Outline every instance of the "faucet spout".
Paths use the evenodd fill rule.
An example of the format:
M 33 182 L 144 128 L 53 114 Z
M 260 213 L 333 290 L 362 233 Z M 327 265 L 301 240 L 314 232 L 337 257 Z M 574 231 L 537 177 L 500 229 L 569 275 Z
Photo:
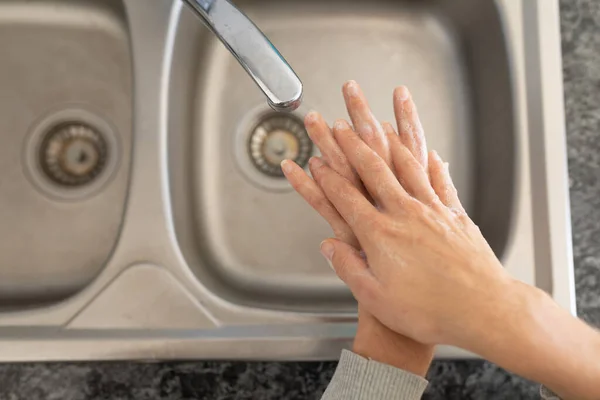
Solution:
M 203 21 L 208 28 L 219 38 L 264 93 L 270 106 L 277 111 L 292 111 L 298 108 L 301 103 L 303 90 L 302 83 L 291 67 L 280 53 L 269 40 L 249 18 L 227 0 L 184 0 Z

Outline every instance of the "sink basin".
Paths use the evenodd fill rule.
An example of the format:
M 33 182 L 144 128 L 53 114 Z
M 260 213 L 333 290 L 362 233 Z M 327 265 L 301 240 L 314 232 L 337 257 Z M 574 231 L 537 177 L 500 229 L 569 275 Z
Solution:
M 51 2 L 5 2 L 0 5 L 0 29 L 20 38 L 16 40 L 0 34 L 0 49 L 15 56 L 0 61 L 0 127 L 13 134 L 0 139 L 6 154 L 0 157 L 0 216 L 5 239 L 0 248 L 0 360 L 183 359 L 334 359 L 350 344 L 356 327 L 356 302 L 318 254 L 319 242 L 332 234 L 326 224 L 291 190 L 273 161 L 287 152 L 305 161 L 314 152 L 300 122 L 309 109 L 320 110 L 329 122 L 346 115 L 340 92 L 343 81 L 354 78 L 363 86 L 378 119 L 392 120 L 392 88 L 403 83 L 410 87 L 419 105 L 429 144 L 448 160 L 463 202 L 507 270 L 518 279 L 546 290 L 561 305 L 575 314 L 562 91 L 558 2 L 521 0 L 353 1 L 238 0 L 235 4 L 261 28 L 304 82 L 304 105 L 291 114 L 273 113 L 242 67 L 181 2 L 160 0 L 98 2 L 77 0 Z M 65 167 L 80 181 L 80 170 L 93 170 L 93 181 L 78 186 L 64 177 Z M 75 142 L 75 158 L 55 156 L 75 133 L 86 140 Z M 437 357 L 475 357 L 459 349 L 441 346 Z M 102 172 L 90 167 L 92 161 L 102 160 Z
M 58 1 L 3 1 L 0 7 L 0 126 L 0 198 L 0 308 L 11 309 L 45 305 L 71 296 L 86 286 L 102 269 L 117 241 L 125 205 L 131 138 L 132 95 L 131 62 L 123 5 L 115 1 Z M 90 185 L 60 185 L 43 171 L 49 138 L 61 125 L 66 135 L 103 135 L 107 153 L 103 169 Z
M 356 78 L 364 87 L 376 116 L 392 122 L 391 89 L 402 83 L 410 87 L 420 108 L 429 143 L 449 162 L 463 201 L 500 257 L 504 254 L 513 212 L 515 141 L 516 134 L 507 47 L 499 11 L 494 3 L 476 0 L 416 2 L 381 1 L 369 2 L 287 1 L 239 1 L 235 3 L 261 28 L 304 80 L 304 106 L 296 113 L 300 122 L 309 109 L 320 110 L 329 122 L 346 114 L 340 91 L 343 81 Z M 238 63 L 211 33 L 198 24 L 194 16 L 185 9 L 180 21 L 181 37 L 174 51 L 174 69 L 181 62 L 196 66 L 175 78 L 190 82 L 185 97 L 191 101 L 188 115 L 177 117 L 188 123 L 169 135 L 173 201 L 177 234 L 190 269 L 218 295 L 243 304 L 279 309 L 326 310 L 347 310 L 356 304 L 317 251 L 320 241 L 332 234 L 326 224 L 296 194 L 281 176 L 270 177 L 250 162 L 249 145 L 254 127 L 272 114 Z M 278 117 L 293 124 L 292 115 Z

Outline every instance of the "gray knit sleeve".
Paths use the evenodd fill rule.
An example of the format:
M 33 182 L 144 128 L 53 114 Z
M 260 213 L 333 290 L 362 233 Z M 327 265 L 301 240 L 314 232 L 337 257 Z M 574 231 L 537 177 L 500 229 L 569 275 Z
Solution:
M 547 388 L 543 386 L 542 385 L 540 392 L 541 396 L 543 400 L 561 400 L 557 395 Z
M 339 363 L 332 379 L 321 400 L 419 400 L 427 387 L 428 381 L 421 377 L 394 367 L 364 358 L 345 349 L 341 355 Z
M 343 350 L 335 373 L 321 400 L 416 400 L 421 399 L 429 381 L 421 377 L 394 367 L 364 358 L 347 350 Z M 558 396 L 542 385 L 540 392 L 542 400 L 561 400 Z

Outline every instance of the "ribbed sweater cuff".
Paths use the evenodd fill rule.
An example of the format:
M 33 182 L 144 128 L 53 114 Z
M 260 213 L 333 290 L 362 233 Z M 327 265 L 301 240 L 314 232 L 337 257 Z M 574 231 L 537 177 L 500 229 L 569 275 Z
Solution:
M 323 398 L 325 400 L 351 400 L 374 399 L 399 400 L 416 400 L 421 398 L 428 384 L 427 380 L 419 376 L 391 366 L 364 358 L 345 349 L 341 355 L 340 360 L 333 378 Z
M 554 393 L 549 389 L 543 386 L 541 386 L 540 391 L 541 396 L 543 400 L 560 400 L 560 398 Z

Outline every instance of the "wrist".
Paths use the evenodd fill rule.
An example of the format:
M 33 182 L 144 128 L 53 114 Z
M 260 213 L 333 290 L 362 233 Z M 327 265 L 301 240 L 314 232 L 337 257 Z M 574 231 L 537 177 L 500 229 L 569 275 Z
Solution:
M 456 318 L 450 332 L 445 332 L 447 339 L 444 343 L 464 349 L 484 356 L 489 359 L 488 352 L 498 348 L 499 343 L 503 343 L 514 340 L 513 335 L 521 337 L 527 333 L 523 331 L 523 323 L 531 320 L 535 315 L 548 296 L 542 291 L 532 286 L 525 284 L 506 275 L 489 286 L 480 289 L 478 295 L 471 295 L 471 302 L 465 302 L 466 308 L 461 311 L 461 316 Z
M 510 371 L 526 378 L 543 384 L 565 399 L 600 399 L 600 391 L 596 384 L 600 377 L 600 366 L 597 361 L 600 356 L 600 334 L 556 304 L 550 296 L 542 290 L 514 280 L 506 292 L 507 296 L 499 297 L 497 309 L 483 314 L 477 328 L 470 331 L 468 336 L 464 337 L 459 346 L 480 355 L 484 358 Z
M 405 336 L 396 333 L 387 328 L 371 315 L 363 311 L 359 311 L 359 320 L 357 332 L 353 346 L 353 352 L 363 357 L 404 370 L 423 377 L 425 376 L 433 359 L 434 347 L 417 342 Z

